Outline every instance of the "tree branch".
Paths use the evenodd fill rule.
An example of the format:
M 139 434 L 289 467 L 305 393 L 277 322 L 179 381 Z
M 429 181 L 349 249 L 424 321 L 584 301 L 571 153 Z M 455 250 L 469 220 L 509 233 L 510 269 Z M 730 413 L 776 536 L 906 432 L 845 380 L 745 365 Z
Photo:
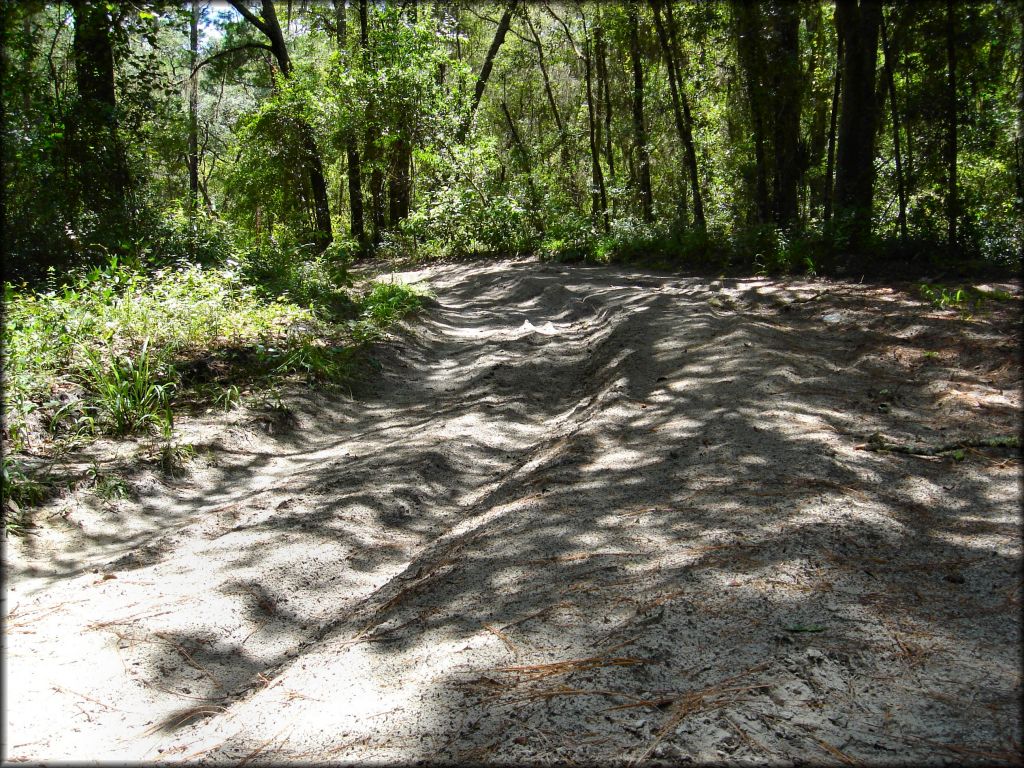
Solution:
M 261 43 L 250 42 L 222 50 L 206 58 L 195 67 L 192 71 L 193 77 L 200 68 L 223 56 L 242 50 L 251 49 L 260 49 L 269 51 L 273 53 L 273 49 L 270 45 Z
M 243 17 L 265 35 L 269 37 L 269 33 L 267 25 L 247 8 L 241 0 L 228 0 L 231 6 L 235 8 Z

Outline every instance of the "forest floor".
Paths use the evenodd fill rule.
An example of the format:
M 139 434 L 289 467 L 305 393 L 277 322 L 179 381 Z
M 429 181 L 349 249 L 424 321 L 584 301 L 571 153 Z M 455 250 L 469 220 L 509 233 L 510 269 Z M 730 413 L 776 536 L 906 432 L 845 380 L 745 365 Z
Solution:
M 5 748 L 8 761 L 433 762 L 553 763 L 806 762 L 817 764 L 1021 763 L 1021 462 L 1019 449 L 977 446 L 979 439 L 1018 435 L 1021 427 L 1020 283 L 1000 284 L 1014 299 L 988 303 L 971 318 L 930 306 L 908 287 L 761 278 L 719 280 L 519 260 L 434 266 L 399 277 L 430 284 L 437 301 L 373 351 L 381 369 L 347 397 L 297 388 L 282 395 L 283 407 L 199 414 L 177 420 L 183 438 L 199 450 L 188 476 L 170 480 L 137 458 L 146 441 L 97 442 L 81 460 L 120 472 L 133 495 L 105 501 L 84 489 L 49 503 L 37 534 L 5 543 Z

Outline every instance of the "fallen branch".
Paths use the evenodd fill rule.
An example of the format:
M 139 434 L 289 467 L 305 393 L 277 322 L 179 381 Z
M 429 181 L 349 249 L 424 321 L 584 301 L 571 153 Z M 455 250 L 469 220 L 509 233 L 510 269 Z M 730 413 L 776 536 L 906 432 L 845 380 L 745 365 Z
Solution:
M 856 446 L 855 450 L 864 450 L 876 452 L 889 452 L 920 456 L 934 456 L 970 448 L 1005 448 L 1020 449 L 1020 437 L 1011 435 L 979 438 L 970 438 L 933 446 L 915 446 L 905 443 L 898 443 L 889 440 L 879 432 L 875 432 L 869 437 L 867 442 Z

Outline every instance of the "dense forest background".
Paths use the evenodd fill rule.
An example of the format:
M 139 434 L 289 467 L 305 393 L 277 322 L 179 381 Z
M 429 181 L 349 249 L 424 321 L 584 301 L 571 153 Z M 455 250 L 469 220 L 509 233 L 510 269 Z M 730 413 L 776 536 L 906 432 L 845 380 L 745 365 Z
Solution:
M 47 270 L 104 262 L 114 255 L 161 262 L 239 260 L 257 281 L 296 271 L 337 275 L 354 260 L 377 255 L 420 258 L 534 252 L 561 259 L 640 259 L 655 265 L 771 272 L 911 268 L 915 270 L 1018 268 L 1024 239 L 1024 2 L 854 2 L 586 3 L 270 2 L 190 3 L 73 1 L 3 3 L 3 161 L 5 270 L 9 280 L 36 279 Z

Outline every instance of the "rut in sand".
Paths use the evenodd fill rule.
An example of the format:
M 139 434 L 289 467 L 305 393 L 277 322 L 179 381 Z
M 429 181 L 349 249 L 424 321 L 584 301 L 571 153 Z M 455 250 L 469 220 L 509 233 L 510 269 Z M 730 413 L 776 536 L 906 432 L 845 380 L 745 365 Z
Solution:
M 1020 462 L 1013 450 L 977 450 L 966 459 L 857 450 L 876 432 L 901 445 L 1016 432 L 1021 419 L 1018 328 L 1011 313 L 968 324 L 888 288 L 761 279 L 707 281 L 600 267 L 569 267 L 516 261 L 433 267 L 401 277 L 427 280 L 438 299 L 393 342 L 376 349 L 380 373 L 349 399 L 299 391 L 284 397 L 290 414 L 269 430 L 244 411 L 182 424 L 187 437 L 217 458 L 187 480 L 164 485 L 144 472 L 134 479 L 141 496 L 104 508 L 69 499 L 68 524 L 8 550 L 8 759 L 210 760 L 260 762 L 627 762 L 646 759 L 906 762 L 1014 759 L 1020 727 Z

